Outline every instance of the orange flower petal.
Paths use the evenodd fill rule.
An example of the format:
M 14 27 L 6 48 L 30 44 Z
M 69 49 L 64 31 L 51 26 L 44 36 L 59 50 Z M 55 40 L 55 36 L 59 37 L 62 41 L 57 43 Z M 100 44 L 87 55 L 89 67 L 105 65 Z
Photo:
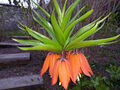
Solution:
M 72 80 L 75 84 L 77 79 L 77 78 L 80 71 L 80 62 L 79 58 L 77 54 L 75 54 L 71 56 L 70 61 L 71 66 L 72 70 Z
M 56 54 L 53 54 L 50 60 L 49 65 L 49 72 L 52 78 L 52 76 L 53 68 L 56 61 Z
M 67 72 L 67 78 L 68 76 L 67 80 L 68 78 L 68 84 L 70 81 L 70 77 L 72 77 L 72 74 L 70 65 L 70 61 L 69 60 L 65 60 L 65 64 Z
M 80 53 L 82 60 L 84 60 L 84 62 L 89 72 L 93 75 L 94 75 L 92 71 L 86 58 L 84 55 L 85 54 Z
M 61 61 L 61 64 L 59 66 L 59 76 L 60 82 L 61 82 L 63 87 L 66 89 L 67 89 L 68 85 L 69 81 L 68 83 L 68 78 L 71 78 L 69 77 L 68 76 L 68 70 L 67 72 L 65 61 Z
M 52 85 L 56 84 L 56 83 L 58 79 L 58 69 L 61 62 L 60 60 L 57 60 L 55 64 L 52 76 L 53 76 L 52 79 Z
M 44 62 L 43 66 L 41 70 L 40 76 L 42 76 L 47 70 L 49 66 L 49 61 L 51 57 L 51 54 L 49 52 Z
M 53 54 L 53 55 L 50 60 L 49 67 L 49 72 L 52 78 L 52 75 L 55 63 L 56 63 L 56 60 L 61 56 L 57 54 Z
M 91 76 L 88 71 L 88 67 L 83 57 L 83 54 L 82 56 L 80 52 L 78 55 L 80 59 L 80 66 L 84 74 L 90 77 Z
M 81 67 L 79 72 L 82 73 L 82 70 Z

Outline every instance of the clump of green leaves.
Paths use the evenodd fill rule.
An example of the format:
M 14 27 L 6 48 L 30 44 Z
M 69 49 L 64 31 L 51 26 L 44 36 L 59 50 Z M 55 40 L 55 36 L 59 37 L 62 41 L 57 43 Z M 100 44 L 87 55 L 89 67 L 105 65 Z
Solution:
M 79 80 L 78 83 L 75 87 L 75 90 L 81 90 L 85 89 L 90 90 L 109 90 L 109 88 L 106 84 L 106 83 L 107 78 L 105 77 L 97 76 L 99 77 L 95 76 L 89 79 L 85 77 L 84 78 L 80 78 L 80 82 Z
M 108 65 L 106 70 L 108 73 L 108 74 L 110 77 L 103 76 L 103 78 L 101 75 L 97 76 L 94 76 L 90 78 L 87 78 L 87 77 L 83 75 L 81 76 L 85 78 L 81 78 L 80 76 L 80 79 L 75 87 L 75 90 L 83 90 L 81 89 L 85 90 L 83 89 L 87 90 L 85 89 L 90 90 L 110 90 L 108 89 L 119 90 L 120 88 L 120 66 L 118 66 L 115 64 L 111 64 L 109 67 Z M 96 63 L 91 65 L 95 65 L 95 68 L 97 66 L 101 67 L 100 66 L 97 62 L 97 65 Z M 103 65 L 102 67 L 106 68 L 106 66 Z
M 80 17 L 77 16 L 83 11 L 84 7 L 79 10 L 76 14 L 75 16 L 71 17 L 72 13 L 77 5 L 78 3 L 79 5 L 80 0 L 77 0 L 66 9 L 66 6 L 67 0 L 65 0 L 64 7 L 63 5 L 62 11 L 60 8 L 58 4 L 57 0 L 53 0 L 54 5 L 55 9 L 54 8 L 51 14 L 50 14 L 47 12 L 40 6 L 33 1 L 33 3 L 37 5 L 40 10 L 43 11 L 43 12 L 49 20 L 49 21 L 41 16 L 41 15 L 34 10 L 33 11 L 35 15 L 37 15 L 32 17 L 34 18 L 33 19 L 45 29 L 48 33 L 50 37 L 50 38 L 42 34 L 35 31 L 24 25 L 22 25 L 21 29 L 28 32 L 32 37 L 36 39 L 37 40 L 28 40 L 12 39 L 14 40 L 21 43 L 33 46 L 31 47 L 19 47 L 20 49 L 25 50 L 45 50 L 60 53 L 64 51 L 67 51 L 75 49 L 80 48 L 91 46 L 105 45 L 110 44 L 117 42 L 118 41 L 113 41 L 116 40 L 119 36 L 120 38 L 120 35 L 115 36 L 110 38 L 94 40 L 85 40 L 93 34 L 100 30 L 103 27 L 105 19 L 110 16 L 110 14 L 105 17 L 101 18 L 101 17 L 87 25 L 83 27 L 78 30 L 77 31 L 73 36 L 72 32 L 73 32 L 76 25 L 77 24 L 81 21 L 85 20 L 88 16 L 92 14 L 93 10 L 93 9 L 88 11 Z M 56 19 L 55 10 L 56 12 L 58 17 Z M 36 18 L 36 16 L 38 17 L 39 19 Z
M 115 89 L 120 89 L 120 66 L 113 65 L 111 64 L 109 68 L 108 68 L 105 70 L 109 73 L 110 77 L 110 86 L 111 86 Z

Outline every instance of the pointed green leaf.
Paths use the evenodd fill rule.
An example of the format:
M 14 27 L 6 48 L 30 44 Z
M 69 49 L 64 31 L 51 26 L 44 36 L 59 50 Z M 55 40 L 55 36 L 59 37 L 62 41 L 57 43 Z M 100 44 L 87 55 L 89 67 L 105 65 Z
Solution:
M 46 44 L 50 44 L 57 45 L 60 47 L 61 47 L 58 43 L 51 40 L 47 37 L 43 35 L 42 34 L 30 29 L 31 28 L 26 27 L 26 29 L 31 36 L 38 40 L 41 40 L 39 41 Z
M 51 44 L 60 48 L 61 48 L 61 45 L 57 42 L 53 41 L 47 37 L 39 33 L 28 28 L 27 29 L 28 33 L 35 38 L 46 44 Z
M 56 34 L 56 37 L 59 43 L 63 46 L 65 42 L 64 35 L 63 37 L 63 32 L 61 31 L 60 26 L 59 26 L 55 17 L 54 10 L 53 11 L 51 17 L 52 26 L 53 26 L 55 34 Z
M 75 28 L 75 25 L 71 30 L 68 35 L 68 37 L 69 39 L 72 34 Z
M 100 45 L 107 45 L 116 43 L 120 41 L 120 40 L 116 40 L 118 41 L 114 41 L 105 43 L 97 44 Z
M 62 31 L 64 31 L 64 29 L 65 29 L 68 22 L 70 18 L 72 13 L 77 5 L 80 1 L 81 0 L 77 0 L 72 4 L 70 5 L 66 12 L 62 22 L 61 27 Z
M 100 20 L 101 17 L 99 17 L 99 18 L 85 26 L 79 29 L 71 38 L 71 40 L 72 40 L 79 37 L 80 36 L 87 31 L 94 27 L 97 21 Z
M 69 45 L 71 46 L 76 43 L 85 39 L 98 31 L 103 27 L 104 23 L 101 25 L 102 26 L 97 29 L 98 25 L 104 21 L 109 15 L 107 16 L 101 20 L 97 22 L 95 26 L 86 32 L 82 34 L 82 35 L 75 39 L 71 41 Z
M 62 19 L 63 17 L 65 12 L 67 1 L 68 0 L 65 0 L 65 1 L 62 12 Z
M 85 14 L 80 17 L 80 18 L 76 20 L 71 24 L 66 28 L 68 29 L 65 29 L 64 34 L 65 39 L 68 37 L 69 33 L 72 28 L 73 27 L 78 23 L 88 17 L 93 11 L 94 10 L 91 10 L 89 11 Z
M 66 50 L 71 50 L 72 49 L 86 47 L 91 46 L 95 46 L 107 44 L 115 43 L 117 41 L 113 42 L 110 42 L 120 37 L 120 33 L 119 35 L 109 38 L 103 39 L 94 40 L 82 41 L 78 42 L 74 44 L 72 45 L 74 46 L 70 46 L 66 47 Z
M 19 21 L 17 21 L 19 25 L 21 25 L 22 27 L 26 26 L 24 25 Z
M 20 43 L 27 45 L 38 45 L 42 44 L 40 41 L 36 40 L 28 40 L 16 39 L 11 39 L 13 40 Z
M 25 25 L 23 25 L 19 20 L 18 22 L 18 26 L 17 24 L 18 28 L 19 28 L 24 31 L 27 31 L 25 29 Z
M 26 31 L 25 28 L 18 25 L 18 28 L 24 31 Z
M 54 41 L 56 41 L 55 34 L 53 30 L 53 27 L 52 29 L 50 28 L 46 25 L 40 21 L 38 20 L 33 16 L 33 19 L 45 29 Z
M 69 26 L 74 20 L 75 22 L 75 20 L 77 17 L 82 11 L 85 7 L 85 6 L 79 10 L 76 14 L 70 21 L 71 22 L 68 22 L 67 26 Z
M 65 42 L 65 46 L 63 47 L 66 47 L 70 41 L 71 40 L 70 35 L 71 37 L 73 30 L 74 32 L 75 27 L 75 25 L 70 32 L 66 41 Z
M 98 25 L 97 23 L 93 28 L 88 31 L 84 33 L 80 36 L 78 38 L 77 37 L 75 41 L 78 41 L 76 40 L 81 41 L 82 41 L 89 37 L 90 36 L 98 31 L 104 26 L 105 22 L 98 28 L 97 29 Z M 74 41 L 74 40 L 73 39 L 73 41 Z
M 95 25 L 93 28 L 83 34 L 77 38 L 70 42 L 68 46 L 72 46 L 72 45 L 77 43 L 78 42 L 82 41 L 88 37 L 89 36 L 93 34 L 93 31 L 94 33 L 98 25 Z
M 101 23 L 111 15 L 111 13 L 108 14 L 108 15 L 103 18 L 103 19 L 96 23 L 99 24 Z
M 41 41 L 45 41 L 42 39 L 49 39 L 49 38 L 43 35 L 42 34 L 35 31 L 31 29 L 26 26 L 25 26 L 28 33 L 35 38 Z
M 62 15 L 61 10 L 58 4 L 57 0 L 53 0 L 56 11 L 57 11 L 59 24 L 61 24 L 62 19 Z
M 31 47 L 19 47 L 20 49 L 25 50 L 43 50 L 55 52 L 59 52 L 58 53 L 62 51 L 62 48 L 59 48 L 59 47 L 47 44 L 42 44 L 40 45 L 39 45 Z
M 32 0 L 33 3 L 43 12 L 44 12 L 47 17 L 50 18 L 50 17 L 49 13 L 44 10 L 46 9 L 44 9 Z
M 52 33 L 53 31 L 53 29 L 50 23 L 40 15 L 40 14 L 33 10 L 34 13 L 38 16 L 41 21 L 41 22 L 45 24 L 47 28 L 49 28 Z

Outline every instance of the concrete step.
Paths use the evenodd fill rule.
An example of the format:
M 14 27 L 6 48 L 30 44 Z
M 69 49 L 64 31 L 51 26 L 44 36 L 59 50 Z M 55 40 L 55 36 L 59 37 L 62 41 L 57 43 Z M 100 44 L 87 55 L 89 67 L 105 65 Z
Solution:
M 31 46 L 29 45 L 25 45 L 20 43 L 8 42 L 0 42 L 0 46 L 5 46 L 3 47 L 8 46 L 15 46 L 13 47 L 18 46 Z
M 24 52 L 26 53 L 22 53 L 8 54 L 0 54 L 0 63 L 4 63 L 15 62 L 23 62 L 30 61 L 30 52 Z
M 30 87 L 38 85 L 42 85 L 43 83 L 43 78 L 39 76 L 41 75 L 27 75 L 29 76 L 24 76 L 14 77 L 2 79 L 0 81 L 0 90 L 4 90 L 9 89 L 14 90 L 12 89 L 17 90 L 20 88 L 29 87 Z
M 28 36 L 12 36 L 9 38 L 13 38 L 22 39 L 30 39 L 32 37 Z

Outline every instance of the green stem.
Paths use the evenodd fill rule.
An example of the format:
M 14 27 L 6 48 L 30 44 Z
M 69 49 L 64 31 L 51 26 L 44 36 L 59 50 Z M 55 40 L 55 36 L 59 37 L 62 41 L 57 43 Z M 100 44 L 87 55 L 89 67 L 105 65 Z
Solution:
M 82 90 L 82 78 L 80 78 L 80 82 L 81 90 Z
M 81 90 L 82 90 L 82 76 L 79 75 L 80 81 L 80 86 Z

